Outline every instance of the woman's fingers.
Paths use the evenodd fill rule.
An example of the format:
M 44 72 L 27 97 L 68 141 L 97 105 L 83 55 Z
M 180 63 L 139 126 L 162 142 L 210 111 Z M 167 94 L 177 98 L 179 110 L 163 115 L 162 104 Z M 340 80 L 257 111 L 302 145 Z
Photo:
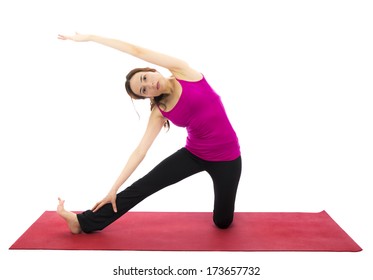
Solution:
M 116 214 L 117 212 L 116 199 L 115 201 L 115 198 L 112 202 L 112 203 L 113 210 Z
M 94 212 L 95 212 L 103 206 L 103 203 L 101 202 L 97 202 L 91 210 Z
M 69 36 L 58 34 L 58 39 L 63 40 L 71 39 L 69 37 Z
M 107 202 L 105 201 L 99 201 L 101 202 L 97 202 L 91 210 L 94 212 L 98 211 L 103 205 L 107 204 Z M 111 202 L 114 213 L 115 212 L 116 214 L 117 210 L 116 201 L 115 200 Z
M 58 39 L 63 40 L 71 40 L 77 42 L 85 42 L 89 40 L 89 35 L 81 34 L 76 32 L 74 35 L 68 35 L 58 34 Z

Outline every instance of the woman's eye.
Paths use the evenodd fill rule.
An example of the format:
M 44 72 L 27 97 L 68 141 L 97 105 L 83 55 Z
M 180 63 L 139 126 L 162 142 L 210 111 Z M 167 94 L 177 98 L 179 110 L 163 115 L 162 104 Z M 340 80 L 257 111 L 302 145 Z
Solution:
M 146 75 L 144 75 L 143 80 L 146 81 Z

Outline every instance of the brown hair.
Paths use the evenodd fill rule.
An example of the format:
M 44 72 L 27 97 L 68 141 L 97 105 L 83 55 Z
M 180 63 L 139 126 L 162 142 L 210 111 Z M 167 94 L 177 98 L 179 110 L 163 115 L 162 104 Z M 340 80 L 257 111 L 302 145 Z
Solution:
M 127 92 L 132 99 L 137 100 L 141 99 L 145 99 L 146 97 L 134 93 L 130 86 L 130 81 L 131 79 L 136 73 L 141 72 L 156 72 L 156 70 L 152 68 L 147 67 L 145 68 L 136 68 L 132 70 L 127 74 L 126 78 L 125 87 Z M 161 102 L 166 96 L 166 94 L 162 94 L 160 95 L 150 99 L 150 110 L 154 110 L 153 109 L 155 105 L 160 106 L 164 108 L 166 108 L 165 104 Z M 167 120 L 164 125 L 165 128 L 169 129 L 170 125 L 169 120 Z

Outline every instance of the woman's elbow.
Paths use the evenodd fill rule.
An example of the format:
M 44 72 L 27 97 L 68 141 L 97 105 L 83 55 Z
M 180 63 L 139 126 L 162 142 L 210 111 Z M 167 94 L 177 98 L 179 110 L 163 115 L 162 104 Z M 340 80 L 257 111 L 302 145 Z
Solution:
M 146 157 L 147 153 L 147 149 L 145 149 L 141 147 L 137 147 L 134 152 L 134 155 L 141 161 Z

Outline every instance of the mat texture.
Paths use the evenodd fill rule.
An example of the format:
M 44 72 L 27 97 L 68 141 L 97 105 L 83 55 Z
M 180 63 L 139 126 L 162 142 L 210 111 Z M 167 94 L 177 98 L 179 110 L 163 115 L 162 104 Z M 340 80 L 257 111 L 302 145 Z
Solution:
M 230 229 L 224 230 L 216 228 L 212 222 L 212 214 L 205 212 L 130 212 L 102 231 L 94 233 L 74 235 L 70 233 L 62 218 L 54 211 L 45 211 L 9 249 L 82 250 L 109 250 L 184 251 L 321 251 L 344 252 L 357 252 L 362 250 L 356 242 L 324 211 L 317 213 L 279 212 L 239 212 L 235 214 L 235 219 Z

